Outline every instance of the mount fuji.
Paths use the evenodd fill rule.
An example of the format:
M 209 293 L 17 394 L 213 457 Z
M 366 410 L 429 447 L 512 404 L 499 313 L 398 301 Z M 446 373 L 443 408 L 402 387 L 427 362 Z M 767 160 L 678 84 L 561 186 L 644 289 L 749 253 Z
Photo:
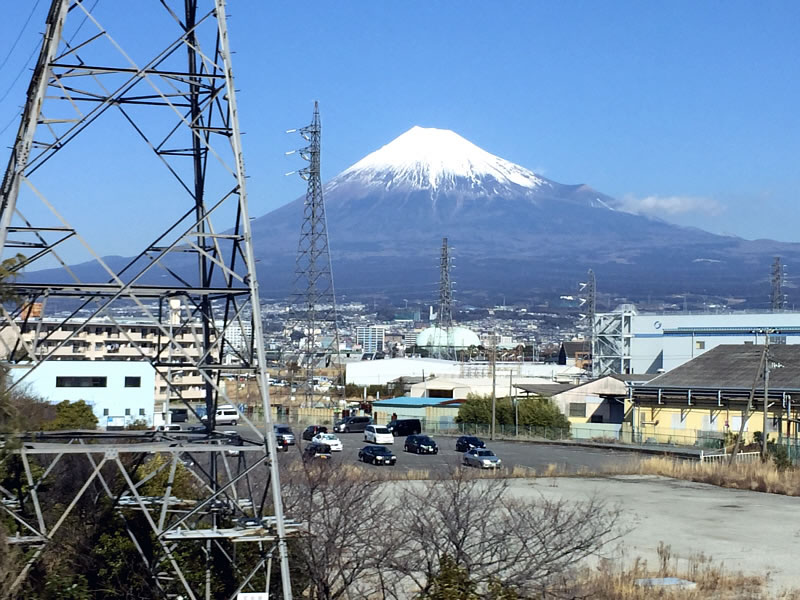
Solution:
M 457 293 L 462 298 L 546 299 L 573 292 L 590 267 L 595 271 L 601 291 L 633 300 L 690 294 L 750 299 L 753 306 L 764 306 L 769 292 L 769 265 L 775 254 L 790 263 L 800 258 L 800 245 L 763 240 L 752 241 L 715 234 L 625 212 L 616 200 L 585 185 L 563 185 L 487 152 L 450 130 L 415 127 L 354 164 L 324 185 L 328 232 L 337 292 L 347 296 L 386 295 L 393 297 L 436 295 L 441 238 L 446 236 L 453 247 Z M 304 201 L 304 196 L 253 221 L 254 238 L 263 273 L 259 277 L 264 295 L 281 296 L 290 290 Z

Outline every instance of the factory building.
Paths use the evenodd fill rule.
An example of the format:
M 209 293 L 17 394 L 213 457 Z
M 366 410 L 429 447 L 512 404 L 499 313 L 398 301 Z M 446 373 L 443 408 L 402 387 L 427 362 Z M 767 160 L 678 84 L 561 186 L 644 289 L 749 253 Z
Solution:
M 765 335 L 769 335 L 771 344 L 800 344 L 800 312 L 738 312 L 719 314 L 697 313 L 641 313 L 632 305 L 626 304 L 609 313 L 598 313 L 595 318 L 594 341 L 592 350 L 593 374 L 597 377 L 614 373 L 635 374 L 656 374 L 671 370 L 720 345 L 727 344 L 765 344 Z

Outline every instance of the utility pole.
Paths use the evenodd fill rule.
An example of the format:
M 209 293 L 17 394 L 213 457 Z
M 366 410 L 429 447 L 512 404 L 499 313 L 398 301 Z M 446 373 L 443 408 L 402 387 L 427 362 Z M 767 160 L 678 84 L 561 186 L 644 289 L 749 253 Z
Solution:
M 770 330 L 765 330 L 765 343 L 764 380 L 763 416 L 762 441 L 762 461 L 767 461 L 767 441 L 768 411 L 768 398 L 770 366 L 769 347 L 769 340 Z
M 492 345 L 491 361 L 492 379 L 492 405 L 491 428 L 490 440 L 494 440 L 496 431 L 496 346 L 497 342 L 494 332 L 491 339 Z

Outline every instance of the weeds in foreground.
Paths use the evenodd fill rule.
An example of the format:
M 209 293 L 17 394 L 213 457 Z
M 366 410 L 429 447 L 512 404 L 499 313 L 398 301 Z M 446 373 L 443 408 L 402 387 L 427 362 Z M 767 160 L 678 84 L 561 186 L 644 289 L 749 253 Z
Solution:
M 663 598 L 673 600 L 697 600 L 711 598 L 722 600 L 800 600 L 800 590 L 775 591 L 769 589 L 767 576 L 753 576 L 726 570 L 722 564 L 713 562 L 711 558 L 701 553 L 696 554 L 683 561 L 673 555 L 670 546 L 660 543 L 658 550 L 659 562 L 657 569 L 650 569 L 644 560 L 624 561 L 629 567 L 621 567 L 618 561 L 603 561 L 595 568 L 581 571 L 576 581 L 580 597 L 590 597 L 594 600 L 649 600 L 655 598 Z M 675 586 L 665 587 L 653 587 L 636 581 L 656 577 L 675 577 L 695 583 L 694 589 L 683 589 Z
M 659 457 L 650 458 L 618 471 L 618 473 L 645 474 L 658 475 L 730 488 L 794 496 L 800 496 L 800 469 L 782 469 L 771 463 L 741 463 L 730 465 L 723 463 L 702 463 Z

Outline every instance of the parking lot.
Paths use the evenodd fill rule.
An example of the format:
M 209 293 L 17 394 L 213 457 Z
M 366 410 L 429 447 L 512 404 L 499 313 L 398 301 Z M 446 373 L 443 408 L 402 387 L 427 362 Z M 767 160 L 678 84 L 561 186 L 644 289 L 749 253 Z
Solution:
M 492 442 L 484 440 L 488 448 L 494 451 L 502 460 L 502 468 L 510 470 L 517 466 L 532 468 L 538 473 L 545 473 L 553 464 L 561 471 L 577 473 L 582 471 L 589 472 L 607 472 L 615 467 L 639 460 L 639 455 L 631 452 L 526 442 L 498 441 Z M 438 455 L 420 455 L 403 452 L 404 437 L 397 437 L 392 445 L 388 445 L 397 457 L 397 464 L 394 468 L 404 468 L 410 470 L 430 470 L 434 472 L 445 472 L 461 464 L 462 453 L 455 451 L 456 437 L 442 436 L 433 436 L 439 447 Z M 358 450 L 367 445 L 362 433 L 337 434 L 343 445 L 343 452 L 333 452 L 333 461 L 358 465 Z M 297 439 L 297 445 L 289 447 L 288 453 L 279 452 L 279 460 L 298 460 L 302 449 L 309 442 L 301 440 L 302 429 L 295 428 L 294 433 Z M 393 468 L 362 465 L 366 468 Z M 242 435 L 247 436 L 246 432 L 242 429 Z

